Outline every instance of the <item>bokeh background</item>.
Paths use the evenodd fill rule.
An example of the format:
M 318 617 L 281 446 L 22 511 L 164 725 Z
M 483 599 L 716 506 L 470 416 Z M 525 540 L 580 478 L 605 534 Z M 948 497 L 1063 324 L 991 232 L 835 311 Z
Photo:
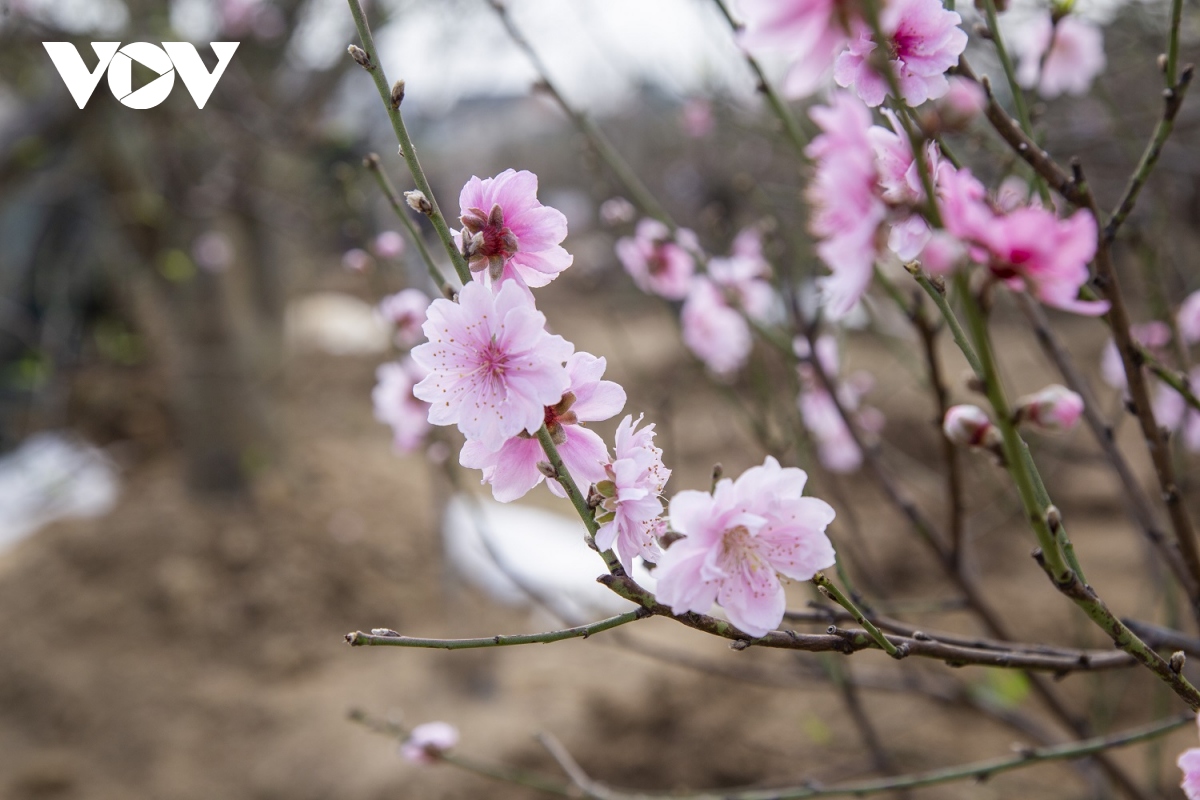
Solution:
M 16 798 L 519 798 L 534 792 L 400 760 L 394 741 L 346 720 L 351 707 L 408 724 L 441 718 L 462 729 L 464 753 L 555 774 L 532 734 L 552 730 L 594 776 L 627 787 L 674 789 L 840 780 L 1007 754 L 1012 743 L 1066 738 L 1017 675 L 860 655 L 851 658 L 743 652 L 657 619 L 591 640 L 498 651 L 349 650 L 342 634 L 379 625 L 415 635 L 468 636 L 554 627 L 553 615 L 488 591 L 487 580 L 445 553 L 443 509 L 455 491 L 474 491 L 472 476 L 447 477 L 448 437 L 402 457 L 370 408 L 376 367 L 398 355 L 374 304 L 403 287 L 432 288 L 413 249 L 348 270 L 344 254 L 399 226 L 361 162 L 373 150 L 400 187 L 411 187 L 371 82 L 344 53 L 354 34 L 347 6 L 336 0 L 0 0 L 0 796 Z M 705 487 L 717 461 L 733 476 L 770 453 L 813 469 L 811 489 L 839 509 L 835 532 L 860 584 L 892 613 L 939 628 L 978 631 L 924 550 L 867 476 L 832 476 L 810 462 L 779 421 L 796 412 L 778 361 L 762 351 L 735 381 L 714 381 L 681 345 L 674 308 L 636 292 L 612 251 L 631 223 L 602 219 L 600 205 L 623 190 L 536 82 L 539 77 L 482 0 L 372 2 L 384 68 L 407 81 L 406 117 L 442 208 L 452 213 L 462 183 L 512 167 L 538 173 L 541 200 L 568 215 L 574 266 L 537 298 L 555 331 L 610 362 L 608 376 L 627 387 L 630 411 L 654 421 L 673 476 L 668 490 Z M 717 254 L 746 226 L 758 226 L 788 288 L 804 295 L 815 266 L 800 194 L 806 172 L 758 101 L 754 81 L 715 6 L 702 0 L 513 0 L 512 14 L 570 100 L 593 116 L 664 204 Z M 1078 3 L 1078 11 L 1105 23 L 1109 69 L 1090 95 L 1036 108 L 1052 153 L 1081 156 L 1104 205 L 1114 201 L 1158 114 L 1164 3 Z M 1124 513 L 1117 486 L 1085 432 L 1034 443 L 1052 492 L 1068 515 L 1090 579 L 1122 614 L 1168 623 L 1176 603 Z M 1187 105 L 1118 256 L 1141 320 L 1162 315 L 1200 283 L 1200 115 Z M 846 368 L 874 375 L 872 403 L 886 413 L 882 457 L 931 515 L 944 515 L 938 433 L 916 343 L 901 314 L 878 303 L 842 336 Z M 103 82 L 84 110 L 76 109 L 40 42 L 61 41 L 102 41 L 241 41 L 233 61 L 202 112 L 180 87 L 157 109 L 136 112 L 114 101 Z M 1015 497 L 985 459 L 967 459 L 973 572 L 1023 639 L 1103 646 L 1032 564 Z M 1099 732 L 1142 722 L 1175 706 L 1145 675 L 1126 672 L 1068 677 L 1057 688 Z M 902 796 L 940 798 L 1106 797 L 1092 768 L 1056 765 Z M 1023 392 L 1057 379 L 1007 304 L 997 308 L 1006 373 Z M 1195 743 L 1192 729 L 1115 757 L 1138 778 L 1175 798 L 1174 754 Z M 1093 321 L 1054 316 L 1075 356 L 1091 368 L 1106 337 Z M 955 145 L 992 178 L 1012 165 L 985 130 L 971 129 Z M 1115 392 L 1100 392 L 1136 467 L 1149 479 L 1148 464 Z M 970 400 L 961 360 L 942 342 L 955 399 Z M 539 488 L 522 502 L 566 515 L 569 509 Z M 1196 55 L 1195 2 L 1186 2 L 1185 55 Z M 972 60 L 997 75 L 984 42 L 972 40 Z M 795 608 L 812 598 L 804 586 L 791 588 Z M 1022 6 L 1009 14 L 1019 37 Z

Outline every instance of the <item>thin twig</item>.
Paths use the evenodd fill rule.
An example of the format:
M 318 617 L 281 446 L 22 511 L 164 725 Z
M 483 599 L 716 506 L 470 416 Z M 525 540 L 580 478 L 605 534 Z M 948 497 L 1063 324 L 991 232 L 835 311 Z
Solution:
M 1068 351 L 1051 327 L 1041 307 L 1025 293 L 1016 293 L 1017 303 L 1031 325 L 1043 350 L 1058 369 L 1068 387 L 1084 399 L 1083 416 L 1096 441 L 1112 466 L 1122 484 L 1129 514 L 1162 559 L 1180 582 L 1189 598 L 1196 619 L 1200 622 L 1200 586 L 1186 569 L 1177 546 L 1160 527 L 1150 501 L 1121 450 L 1116 444 L 1112 428 L 1100 412 L 1098 403 L 1087 381 L 1073 361 Z
M 1107 242 L 1113 241 L 1120 227 L 1132 211 L 1141 190 L 1147 181 L 1157 162 L 1166 141 L 1173 130 L 1175 121 L 1192 78 L 1194 70 L 1191 64 L 1183 69 L 1178 81 L 1163 91 L 1164 106 L 1162 115 L 1135 170 L 1129 180 L 1120 200 L 1104 228 L 1103 235 Z M 1177 53 L 1178 27 L 1176 23 L 1173 27 L 1173 50 Z M 1178 13 L 1181 0 L 1173 0 L 1173 13 Z
M 971 779 L 985 779 L 1000 773 L 1047 762 L 1074 759 L 1102 752 L 1109 749 L 1151 740 L 1193 723 L 1195 718 L 1190 714 L 1159 721 L 1112 735 L 1046 747 L 1024 748 L 1014 755 L 896 777 L 857 782 L 825 787 L 811 783 L 774 789 L 731 790 L 691 793 L 645 793 L 612 788 L 591 779 L 565 750 L 555 756 L 565 770 L 570 763 L 573 782 L 585 796 L 597 800 L 801 800 L 808 798 L 855 796 L 859 797 L 905 789 L 917 788 Z
M 674 232 L 677 228 L 677 224 L 607 138 L 586 113 L 574 107 L 551 79 L 547 67 L 529 41 L 516 26 L 503 2 L 499 0 L 488 0 L 489 4 L 496 13 L 513 42 L 527 57 L 541 78 L 541 87 L 545 89 L 588 140 L 597 154 L 632 195 L 633 202 L 646 213 L 660 220 Z
M 387 112 L 404 158 L 417 188 L 430 203 L 428 215 L 451 260 L 459 279 L 464 285 L 471 280 L 471 274 L 467 264 L 454 239 L 446 220 L 439 208 L 429 183 L 417 157 L 416 152 L 400 111 L 400 103 L 393 101 L 393 89 L 388 83 L 375 46 L 370 28 L 360 0 L 347 0 L 365 53 L 366 63 L 362 65 L 372 77 Z
M 364 159 L 364 165 L 373 175 L 382 193 L 405 228 L 418 251 L 436 288 L 440 291 L 444 291 L 446 280 L 435 263 L 419 231 L 410 219 L 404 203 L 383 168 L 378 154 L 370 153 Z
M 368 634 L 358 631 L 346 635 L 346 641 L 352 646 L 385 646 L 453 650 L 549 643 L 576 638 L 583 638 L 651 616 L 651 612 L 644 608 L 637 609 L 590 624 L 546 632 L 530 634 L 502 635 L 465 639 L 437 639 L 403 636 L 392 632 Z

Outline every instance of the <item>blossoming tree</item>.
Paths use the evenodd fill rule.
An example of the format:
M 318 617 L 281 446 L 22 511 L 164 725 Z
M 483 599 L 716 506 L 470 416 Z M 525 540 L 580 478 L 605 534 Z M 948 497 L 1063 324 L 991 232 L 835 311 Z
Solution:
M 1187 298 L 1174 319 L 1136 327 L 1114 263 L 1113 246 L 1170 133 L 1193 72 L 1179 63 L 1182 0 L 1173 0 L 1161 68 L 1166 93 L 1162 116 L 1124 193 L 1105 214 L 1078 160 L 1065 166 L 1042 146 L 1024 90 L 1048 97 L 1085 92 L 1105 62 L 1099 28 L 1057 4 L 1008 42 L 997 2 L 981 0 L 980 38 L 994 53 L 1006 94 L 969 64 L 963 15 L 937 0 L 744 0 L 744 24 L 717 0 L 798 160 L 810 166 L 808 229 L 823 267 L 817 313 L 808 312 L 762 248 L 760 230 L 744 229 L 726 255 L 704 251 L 698 236 L 671 217 L 599 129 L 543 76 L 543 85 L 577 124 L 631 198 L 606 202 L 604 214 L 622 223 L 644 215 L 615 251 L 636 287 L 677 306 L 683 341 L 719 382 L 743 369 L 757 340 L 789 363 L 795 376 L 793 412 L 816 453 L 815 467 L 841 473 L 865 465 L 934 556 L 986 632 L 984 639 L 916 628 L 875 611 L 870 589 L 853 587 L 831 540 L 839 503 L 805 494 L 807 474 L 770 456 L 733 479 L 716 474 L 708 491 L 669 487 L 671 455 L 656 444 L 654 422 L 628 412 L 610 444 L 587 425 L 622 414 L 627 393 L 605 375 L 608 354 L 589 354 L 547 330 L 536 292 L 572 266 L 565 215 L 539 201 L 537 176 L 514 168 L 464 185 L 456 218 L 446 217 L 433 194 L 403 120 L 404 82 L 388 84 L 360 0 L 348 0 L 361 40 L 349 53 L 376 83 L 414 185 L 406 204 L 432 222 L 454 271 L 448 275 L 422 250 L 442 299 L 409 293 L 384 302 L 405 348 L 424 338 L 405 361 L 381 368 L 374 398 L 378 418 L 393 427 L 398 449 L 416 449 L 432 425 L 458 428 L 461 466 L 478 471 L 498 502 L 515 501 L 542 483 L 571 503 L 587 531 L 601 583 L 634 605 L 626 614 L 545 633 L 455 640 L 417 639 L 386 629 L 348 634 L 350 644 L 457 649 L 541 643 L 585 637 L 656 615 L 731 642 L 735 650 L 757 647 L 845 654 L 877 649 L 894 658 L 1020 670 L 1044 706 L 1078 737 L 980 763 L 830 787 L 812 785 L 719 793 L 739 800 L 872 794 L 988 775 L 1049 760 L 1090 757 L 1114 787 L 1130 798 L 1157 796 L 1106 753 L 1111 748 L 1152 738 L 1187 724 L 1200 704 L 1185 658 L 1200 646 L 1188 633 L 1126 620 L 1088 582 L 1070 535 L 1026 441 L 1028 431 L 1055 434 L 1085 423 L 1122 484 L 1134 527 L 1142 531 L 1196 620 L 1200 622 L 1200 550 L 1168 439 L 1177 428 L 1189 448 L 1200 447 L 1200 405 L 1175 355 L 1200 338 L 1200 294 Z M 919 336 L 939 420 L 951 530 L 936 526 L 877 456 L 882 415 L 863 400 L 873 383 L 869 375 L 841 376 L 836 330 L 864 306 L 898 305 Z M 983 452 L 1011 482 L 1034 549 L 1032 558 L 1050 585 L 1114 645 L 1105 651 L 1017 641 L 962 565 L 963 449 Z M 1096 737 L 1043 676 L 1130 669 L 1165 685 L 1182 711 L 1128 730 Z M 1103 371 L 1137 420 L 1162 496 L 1155 502 L 1137 480 L 1079 370 L 1048 320 L 1044 307 L 1086 318 L 1112 336 Z M 1017 305 L 1064 380 L 1013 399 L 991 315 L 1001 302 Z M 456 755 L 457 732 L 440 722 L 401 732 L 410 760 L 474 765 Z M 935 339 L 944 328 L 968 364 L 978 404 L 951 405 Z M 953 149 L 953 135 L 970 127 L 1002 148 L 1012 175 L 992 185 L 995 163 L 966 164 Z M 556 740 L 543 740 L 579 794 L 596 798 L 648 797 L 591 780 Z M 782 91 L 791 99 L 813 98 L 810 136 L 756 57 L 772 49 L 792 58 Z M 783 583 L 811 581 L 828 602 L 808 611 L 788 610 Z M 1197 750 L 1180 756 L 1188 798 L 1200 798 Z M 367 160 L 410 233 L 414 227 L 375 155 Z M 498 0 L 493 6 L 518 44 L 540 63 Z M 652 568 L 653 586 L 632 577 L 640 561 Z M 518 780 L 518 773 L 490 767 L 491 776 Z M 818 633 L 790 629 L 804 623 L 823 626 Z

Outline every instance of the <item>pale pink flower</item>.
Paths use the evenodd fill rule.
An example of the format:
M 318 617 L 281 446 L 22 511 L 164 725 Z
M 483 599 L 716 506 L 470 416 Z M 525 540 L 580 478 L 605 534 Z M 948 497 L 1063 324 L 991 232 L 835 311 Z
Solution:
M 376 236 L 372 244 L 372 249 L 378 257 L 391 260 L 397 259 L 404 253 L 406 246 L 404 238 L 397 231 L 389 230 L 380 233 Z
M 959 76 L 950 76 L 948 80 L 948 89 L 936 105 L 938 118 L 942 126 L 950 130 L 964 130 L 985 110 L 987 103 L 986 94 L 978 82 Z
M 955 444 L 976 447 L 996 447 L 1000 441 L 1000 434 L 985 411 L 975 405 L 955 405 L 948 409 L 943 420 L 943 431 L 947 438 Z
M 1181 754 L 1177 760 L 1177 766 L 1184 772 L 1181 786 L 1188 800 L 1200 800 L 1200 748 L 1190 748 Z M 1197 718 L 1198 724 L 1200 724 L 1200 717 Z
M 671 473 L 662 463 L 662 450 L 654 445 L 654 425 L 650 424 L 638 430 L 642 415 L 636 421 L 628 414 L 618 426 L 614 444 L 614 459 L 604 468 L 608 479 L 598 483 L 596 488 L 602 500 L 595 514 L 600 526 L 594 539 L 601 551 L 614 548 L 627 573 L 631 571 L 633 556 L 638 555 L 649 562 L 657 562 L 662 555 L 656 538 L 663 532 L 661 495 Z
M 606 477 L 604 465 L 608 462 L 608 448 L 598 434 L 580 423 L 607 420 L 619 413 L 626 400 L 625 390 L 616 383 L 600 379 L 606 367 L 606 360 L 584 352 L 576 352 L 565 362 L 570 386 L 558 403 L 544 408 L 544 421 L 569 472 L 582 490 Z M 518 499 L 544 480 L 537 463 L 548 461 L 539 440 L 525 432 L 506 441 L 498 451 L 491 451 L 479 441 L 468 440 L 461 451 L 460 462 L 463 466 L 484 471 L 482 483 L 491 484 L 494 498 L 501 503 Z M 565 492 L 556 480 L 546 484 L 554 494 L 565 498 Z
M 783 85 L 784 93 L 793 98 L 812 95 L 833 65 L 835 57 L 845 45 L 849 37 L 843 18 L 852 16 L 849 5 L 842 0 L 742 0 L 741 7 L 747 24 L 740 37 L 741 44 L 751 50 L 780 50 L 795 58 Z
M 1189 344 L 1193 344 L 1200 340 L 1200 290 L 1189 295 L 1181 304 L 1176 317 L 1179 331 L 1182 339 Z
M 1155 320 L 1145 323 L 1130 325 L 1130 334 L 1132 339 L 1158 356 L 1172 338 L 1171 328 L 1164 322 Z M 1102 377 L 1107 384 L 1116 389 L 1124 389 L 1127 385 L 1127 378 L 1122 360 L 1114 340 L 1110 338 L 1102 351 L 1100 367 Z
M 733 240 L 730 252 L 731 256 L 744 259 L 761 264 L 763 273 L 769 272 L 769 265 L 763 255 L 762 232 L 758 226 L 750 225 L 740 230 Z
M 931 274 L 948 274 L 958 267 L 966 259 L 967 249 L 961 241 L 955 237 L 942 230 L 934 230 L 930 235 L 918 257 L 922 267 Z
M 817 378 L 811 362 L 811 351 L 806 340 L 797 339 L 793 347 L 801 361 L 799 371 L 802 387 L 797 400 L 803 423 L 817 447 L 818 460 L 830 471 L 838 473 L 849 473 L 858 469 L 862 461 L 862 453 L 831 395 Z M 857 371 L 838 384 L 838 400 L 862 430 L 878 433 L 883 427 L 884 417 L 877 409 L 863 405 L 862 399 L 873 386 L 874 380 L 867 372 Z M 829 335 L 823 335 L 817 339 L 816 347 L 817 357 L 823 372 L 832 379 L 838 379 L 839 361 L 836 339 Z
M 401 361 L 381 364 L 376 371 L 377 384 L 371 392 L 374 414 L 377 420 L 390 426 L 393 432 L 394 448 L 401 453 L 410 453 L 420 446 L 429 429 L 429 404 L 416 398 L 412 392 L 416 384 L 426 376 L 427 372 L 413 361 L 410 356 Z
M 545 406 L 558 403 L 569 386 L 569 376 L 563 364 L 573 352 L 573 345 L 561 337 L 545 332 L 545 317 L 536 310 L 531 294 L 517 281 L 505 281 L 496 293 L 474 280 L 463 287 L 456 302 L 438 298 L 429 307 L 423 329 L 429 341 L 414 348 L 412 358 L 431 373 L 413 390 L 417 397 L 430 403 L 429 420 L 433 425 L 456 425 L 467 438 L 480 440 L 484 446 L 494 451 L 519 432 L 536 433 L 543 423 Z
M 426 318 L 426 312 L 431 302 L 429 297 L 418 289 L 406 289 L 386 297 L 380 303 L 378 309 L 381 315 L 394 326 L 394 340 L 398 347 L 405 348 L 411 347 L 423 338 L 422 326 Z
M 1181 434 L 1184 445 L 1190 452 L 1200 452 L 1200 412 L 1191 407 L 1187 400 L 1168 384 L 1159 382 L 1152 403 L 1152 409 L 1157 423 L 1162 427 Z M 1189 378 L 1191 385 L 1200 387 L 1200 367 L 1192 369 Z
M 785 609 L 785 594 L 779 575 L 796 580 L 809 580 L 819 571 L 834 565 L 835 553 L 825 531 L 834 518 L 834 510 L 821 499 L 801 496 L 807 475 L 798 468 L 783 468 L 769 455 L 763 465 L 749 469 L 736 480 L 722 479 L 711 493 L 688 490 L 679 492 L 670 500 L 670 529 L 682 536 L 661 556 L 657 570 L 657 598 L 678 614 L 689 612 L 707 613 L 714 601 L 724 608 L 731 623 L 750 636 L 760 637 L 779 626 Z
M 711 103 L 707 100 L 702 98 L 695 98 L 687 101 L 682 109 L 681 122 L 684 133 L 693 138 L 702 138 L 708 136 L 714 128 L 714 122 Z
M 213 273 L 219 273 L 225 271 L 232 264 L 235 254 L 233 244 L 228 235 L 220 231 L 210 230 L 200 235 L 193 241 L 191 250 L 192 258 L 199 267 Z
M 342 265 L 345 270 L 354 273 L 364 273 L 370 269 L 373 263 L 371 256 L 364 250 L 360 248 L 352 248 L 344 253 L 341 260 Z
M 673 238 L 668 227 L 658 219 L 644 218 L 639 223 L 634 237 L 622 237 L 616 244 L 616 254 L 640 290 L 672 300 L 681 300 L 687 296 L 695 271 L 695 260 L 691 252 L 699 251 L 699 244 L 691 230 L 680 229 Z
M 1077 393 L 1057 384 L 1052 384 L 1033 394 L 1020 398 L 1016 405 L 1016 418 L 1020 421 L 1028 421 L 1040 429 L 1050 432 L 1059 432 L 1069 430 L 1078 423 L 1084 408 L 1083 398 Z
M 543 287 L 572 264 L 572 257 L 560 244 L 567 235 L 567 219 L 560 211 L 543 205 L 537 200 L 538 178 L 532 172 L 508 169 L 493 178 L 481 179 L 473 176 L 461 190 L 459 202 L 463 229 L 459 234 L 460 246 L 464 248 L 472 271 L 483 273 L 492 285 L 514 279 L 522 286 Z
M 777 294 L 767 279 L 770 274 L 769 264 L 760 258 L 730 257 L 713 257 L 708 261 L 707 268 L 708 277 L 720 290 L 727 303 L 759 321 L 766 322 L 774 318 L 779 307 Z
M 956 64 L 967 43 L 967 35 L 960 29 L 961 18 L 956 12 L 945 10 L 939 0 L 891 0 L 880 12 L 880 27 L 888 39 L 889 66 L 895 74 L 904 102 L 913 107 L 944 95 L 949 89 L 945 72 Z M 871 33 L 864 24 L 836 61 L 834 74 L 836 82 L 842 87 L 853 87 L 860 98 L 870 107 L 879 106 L 890 92 L 887 79 L 872 66 L 870 54 L 877 48 Z
M 833 320 L 841 319 L 854 307 L 870 283 L 879 247 L 879 230 L 889 211 L 877 192 L 879 180 L 873 149 L 868 134 L 871 123 L 870 113 L 858 100 L 847 93 L 836 93 L 829 106 L 815 106 L 809 114 L 824 132 L 812 140 L 805 152 L 815 163 L 815 174 L 805 193 L 811 206 L 810 229 L 820 240 L 815 250 L 833 274 L 820 280 L 820 287 L 826 302 L 825 310 Z
M 428 722 L 415 727 L 400 748 L 401 755 L 410 762 L 425 765 L 437 763 L 440 759 L 443 752 L 455 747 L 459 741 L 459 731 L 453 726 L 444 722 Z
M 1035 88 L 1044 97 L 1051 98 L 1063 94 L 1081 95 L 1087 92 L 1094 80 L 1106 67 L 1102 32 L 1097 25 L 1073 15 L 1064 16 L 1056 25 L 1052 22 L 1051 12 L 1047 11 L 1039 14 L 1016 38 L 1020 62 L 1017 71 L 1018 82 L 1025 88 Z
M 606 225 L 615 226 L 633 221 L 637 213 L 635 206 L 625 198 L 617 196 L 604 201 L 601 205 L 599 212 L 601 219 Z
M 681 311 L 682 334 L 685 345 L 716 375 L 725 376 L 733 374 L 744 365 L 752 349 L 753 341 L 751 330 L 745 318 L 729 304 L 717 286 L 706 277 L 696 277 Z

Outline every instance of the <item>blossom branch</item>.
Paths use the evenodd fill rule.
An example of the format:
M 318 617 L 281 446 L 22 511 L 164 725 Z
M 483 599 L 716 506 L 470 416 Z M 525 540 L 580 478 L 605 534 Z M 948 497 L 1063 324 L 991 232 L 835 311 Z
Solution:
M 1111 304 L 1108 318 L 1126 376 L 1132 410 L 1137 418 L 1152 461 L 1183 560 L 1194 581 L 1200 585 L 1200 555 L 1193 526 L 1177 484 L 1170 452 L 1166 438 L 1155 418 L 1146 379 L 1141 369 L 1142 361 L 1134 344 L 1130 329 L 1131 323 L 1112 260 L 1108 241 L 1102 238 L 1098 247 L 1095 262 L 1097 277 L 1104 294 Z M 1081 182 L 1086 207 L 1099 219 L 1099 213 L 1096 202 L 1086 182 Z
M 1117 618 L 1093 589 L 1082 582 L 1078 574 L 1065 560 L 1060 541 L 1050 526 L 1048 508 L 1039 506 L 1034 475 L 1036 469 L 1026 455 L 1026 445 L 1016 430 L 999 379 L 983 314 L 969 288 L 965 274 L 956 275 L 956 285 L 963 297 L 970 329 L 984 371 L 983 380 L 988 399 L 994 410 L 1002 437 L 1007 466 L 1017 488 L 1030 523 L 1040 546 L 1034 553 L 1034 557 L 1059 591 L 1075 602 L 1093 622 L 1112 638 L 1116 646 L 1127 652 L 1161 679 L 1194 710 L 1200 709 L 1200 694 L 1194 686 Z
M 840 591 L 837 586 L 822 573 L 817 573 L 812 579 L 813 583 L 827 596 L 847 611 L 857 623 L 861 625 L 878 645 L 893 658 L 899 659 L 907 655 L 907 648 L 902 649 L 891 643 L 885 635 L 859 610 L 855 604 Z
M 360 0 L 347 0 L 363 47 L 362 58 L 352 52 L 355 58 L 372 77 L 387 112 L 404 158 L 418 191 L 428 200 L 429 206 L 426 212 L 451 260 L 457 275 L 464 285 L 471 280 L 470 270 L 462 254 L 455 243 L 449 227 L 438 206 L 432 190 L 418 159 L 399 108 L 403 97 L 403 83 L 399 81 L 395 86 L 389 86 L 375 47 L 372 33 Z
M 385 646 L 453 650 L 549 643 L 576 638 L 583 638 L 652 616 L 646 608 L 639 608 L 632 611 L 589 624 L 570 628 L 532 634 L 502 635 L 465 639 L 437 639 L 403 636 L 391 631 L 378 632 L 377 628 L 369 634 L 359 631 L 347 634 L 346 641 L 352 646 Z
M 1139 194 L 1157 163 L 1165 142 L 1173 130 L 1175 121 L 1194 73 L 1194 68 L 1189 63 L 1182 71 L 1177 82 L 1172 83 L 1163 91 L 1164 109 L 1150 140 L 1117 205 L 1104 228 L 1103 235 L 1106 242 L 1111 242 L 1133 209 Z M 1177 58 L 1178 43 L 1178 16 L 1174 16 L 1172 28 L 1172 51 Z M 1173 15 L 1179 15 L 1180 0 L 1173 0 Z M 1175 65 L 1170 65 L 1167 73 L 1173 75 Z
M 586 113 L 575 108 L 566 98 L 550 78 L 548 69 L 528 40 L 516 26 L 503 2 L 499 0 L 488 0 L 489 4 L 496 13 L 513 42 L 527 57 L 541 78 L 541 87 L 545 89 L 589 142 L 597 154 L 632 195 L 634 203 L 649 215 L 660 220 L 674 232 L 677 228 L 676 222 L 645 185 L 604 134 Z
M 766 75 L 757 59 L 746 48 L 741 48 L 745 60 L 755 75 L 757 88 L 765 97 L 770 108 L 782 125 L 790 143 L 802 159 L 808 160 L 805 151 L 808 137 L 802 131 L 795 117 L 791 112 Z M 735 35 L 743 30 L 744 25 L 734 18 L 725 0 L 713 0 Z
M 757 789 L 738 791 L 701 792 L 692 794 L 631 792 L 609 787 L 590 778 L 561 746 L 555 757 L 584 796 L 596 800 L 799 800 L 814 798 L 854 796 L 859 797 L 905 789 L 913 789 L 971 779 L 983 780 L 997 774 L 1052 761 L 1075 759 L 1103 752 L 1109 749 L 1151 740 L 1193 723 L 1194 716 L 1189 714 L 1161 720 L 1116 734 L 1058 745 L 1035 748 L 1022 748 L 1014 755 L 901 776 L 825 787 L 811 783 L 774 789 Z
M 397 191 L 382 167 L 380 157 L 375 153 L 369 153 L 364 159 L 364 165 L 372 174 L 382 193 L 405 228 L 420 254 L 434 285 L 444 292 L 446 291 L 447 283 L 434 261 L 420 233 L 409 217 Z
M 835 652 L 847 655 L 864 650 L 884 649 L 880 640 L 865 629 L 844 629 L 831 625 L 825 634 L 803 634 L 788 630 L 772 631 L 761 637 L 751 637 L 724 620 L 698 613 L 674 614 L 669 607 L 659 603 L 654 596 L 626 576 L 602 575 L 597 580 L 620 596 L 637 603 L 655 615 L 670 618 L 690 628 L 731 640 L 735 650 L 743 650 L 752 646 L 810 652 Z M 881 639 L 909 655 L 939 660 L 956 667 L 969 665 L 1030 670 L 1062 674 L 1080 671 L 1104 671 L 1132 666 L 1134 661 L 1125 654 L 1109 650 L 1064 652 L 1057 654 L 969 647 L 941 642 L 926 636 L 904 636 L 879 634 Z
M 523 770 L 486 763 L 454 752 L 437 751 L 437 760 L 471 773 L 503 782 L 515 784 L 552 794 L 570 797 L 576 794 L 569 786 Z M 370 730 L 402 741 L 408 737 L 409 731 L 403 726 L 391 721 L 381 719 L 371 716 L 361 709 L 351 709 L 348 714 L 348 719 L 361 725 Z
M 1026 294 L 1020 293 L 1016 295 L 1019 306 L 1032 326 L 1039 342 L 1070 388 L 1084 398 L 1083 416 L 1099 446 L 1111 464 L 1124 488 L 1128 511 L 1135 522 L 1183 587 L 1190 600 L 1194 615 L 1200 621 L 1200 586 L 1188 571 L 1176 544 L 1169 539 L 1158 523 L 1149 499 L 1114 439 L 1112 428 L 1097 410 L 1097 403 L 1086 380 L 1071 359 L 1070 354 L 1049 325 L 1044 313 L 1038 304 Z

